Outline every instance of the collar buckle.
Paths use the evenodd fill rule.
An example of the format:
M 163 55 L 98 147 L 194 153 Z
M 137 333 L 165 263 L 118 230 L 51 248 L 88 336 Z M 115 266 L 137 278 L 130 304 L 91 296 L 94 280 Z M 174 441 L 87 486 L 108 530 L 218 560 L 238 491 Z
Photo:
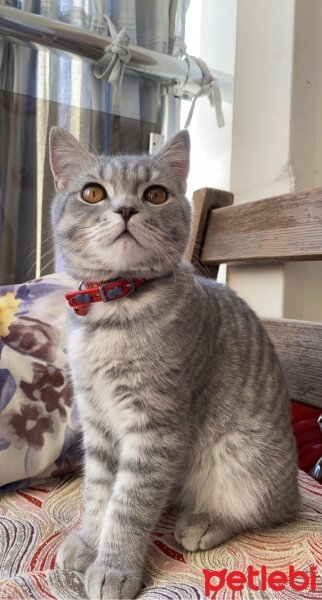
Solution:
M 127 278 L 127 282 L 128 282 L 126 286 L 127 287 L 129 288 L 129 295 L 135 292 L 135 286 L 132 278 Z
M 101 300 L 105 303 L 109 302 L 110 300 L 117 299 L 127 296 L 134 293 L 136 288 L 134 283 L 131 278 L 125 278 L 122 280 L 115 281 L 115 285 L 109 283 L 108 286 L 106 283 L 99 286 L 98 290 Z

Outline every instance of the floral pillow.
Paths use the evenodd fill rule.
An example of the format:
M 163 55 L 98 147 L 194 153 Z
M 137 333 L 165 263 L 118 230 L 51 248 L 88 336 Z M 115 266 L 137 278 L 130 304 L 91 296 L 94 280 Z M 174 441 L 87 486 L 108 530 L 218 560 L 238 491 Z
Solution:
M 66 366 L 65 341 L 65 292 L 75 288 L 75 283 L 62 273 L 43 277 L 25 284 L 0 287 L 0 493 L 27 485 L 31 478 L 61 475 L 77 469 L 81 463 L 81 440 L 80 427 L 67 376 Z

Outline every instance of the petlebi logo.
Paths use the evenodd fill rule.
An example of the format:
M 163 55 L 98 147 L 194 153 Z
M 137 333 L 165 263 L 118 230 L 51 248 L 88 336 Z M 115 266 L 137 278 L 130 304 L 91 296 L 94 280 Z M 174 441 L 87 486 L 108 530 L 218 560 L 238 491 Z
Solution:
M 257 591 L 264 591 L 269 590 L 278 591 L 282 591 L 287 587 L 299 592 L 306 590 L 316 591 L 316 575 L 317 565 L 311 565 L 308 572 L 296 570 L 294 566 L 289 566 L 288 570 L 284 571 L 278 570 L 268 570 L 266 566 L 262 566 L 257 569 L 252 566 L 247 567 L 246 572 L 235 570 L 229 572 L 225 569 L 214 571 L 203 569 L 204 579 L 205 596 L 212 599 L 216 597 L 216 592 L 226 587 L 232 591 L 243 591 L 247 586 L 250 590 Z

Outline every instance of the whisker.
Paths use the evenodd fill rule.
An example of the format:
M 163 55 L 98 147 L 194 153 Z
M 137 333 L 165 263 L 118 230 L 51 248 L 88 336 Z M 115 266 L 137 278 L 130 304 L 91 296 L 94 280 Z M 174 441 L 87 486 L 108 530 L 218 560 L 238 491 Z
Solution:
M 163 254 L 168 263 L 170 263 L 173 270 L 175 271 L 174 266 L 184 275 L 185 279 L 185 294 L 188 290 L 188 279 L 186 270 L 184 268 L 182 261 L 182 254 L 175 248 L 173 244 L 173 240 L 166 234 L 160 233 L 151 223 L 149 228 L 153 235 L 154 249 L 156 249 L 156 243 L 158 248 Z M 164 242 L 164 239 L 167 239 L 172 245 L 167 247 L 168 252 L 166 251 L 164 247 L 160 247 L 160 244 Z M 173 261 L 173 256 L 177 257 L 179 261 Z M 144 239 L 147 240 L 147 236 L 143 234 Z M 171 256 L 169 253 L 171 251 Z
M 157 245 L 157 248 L 163 255 L 165 259 L 170 265 L 173 272 L 174 278 L 174 286 L 176 289 L 177 283 L 176 273 L 175 270 L 174 265 L 171 260 L 171 259 L 166 253 L 163 248 L 160 247 L 160 245 Z M 150 240 L 150 246 L 155 248 L 155 244 L 153 247 L 152 240 Z M 156 242 L 155 238 L 154 240 L 153 238 L 153 242 Z
M 55 247 L 51 248 L 47 251 L 41 255 L 42 264 L 44 259 L 52 253 L 55 254 L 46 265 L 41 265 L 40 276 L 46 268 L 51 264 L 55 262 L 56 254 L 57 250 L 61 250 L 65 248 L 70 252 L 74 252 L 78 250 L 83 246 L 87 236 L 78 236 L 75 240 L 75 237 L 71 243 L 70 239 L 65 240 L 63 239 L 56 243 Z M 36 264 L 36 260 L 31 266 L 26 274 L 25 281 L 29 278 L 32 270 Z M 72 243 L 76 241 L 76 245 Z

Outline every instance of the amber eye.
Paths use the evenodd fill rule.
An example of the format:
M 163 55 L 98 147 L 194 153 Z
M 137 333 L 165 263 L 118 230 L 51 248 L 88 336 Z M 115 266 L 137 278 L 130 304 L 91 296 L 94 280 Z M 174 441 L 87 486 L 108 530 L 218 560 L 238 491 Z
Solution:
M 98 203 L 107 198 L 107 194 L 104 188 L 101 186 L 97 184 L 87 184 L 83 189 L 81 193 L 81 195 L 82 199 L 89 203 L 93 204 Z
M 168 197 L 168 193 L 167 192 L 164 188 L 157 186 L 154 187 L 151 187 L 146 190 L 145 189 L 144 196 L 143 196 L 145 200 L 153 204 L 158 205 L 162 204 L 166 201 Z

